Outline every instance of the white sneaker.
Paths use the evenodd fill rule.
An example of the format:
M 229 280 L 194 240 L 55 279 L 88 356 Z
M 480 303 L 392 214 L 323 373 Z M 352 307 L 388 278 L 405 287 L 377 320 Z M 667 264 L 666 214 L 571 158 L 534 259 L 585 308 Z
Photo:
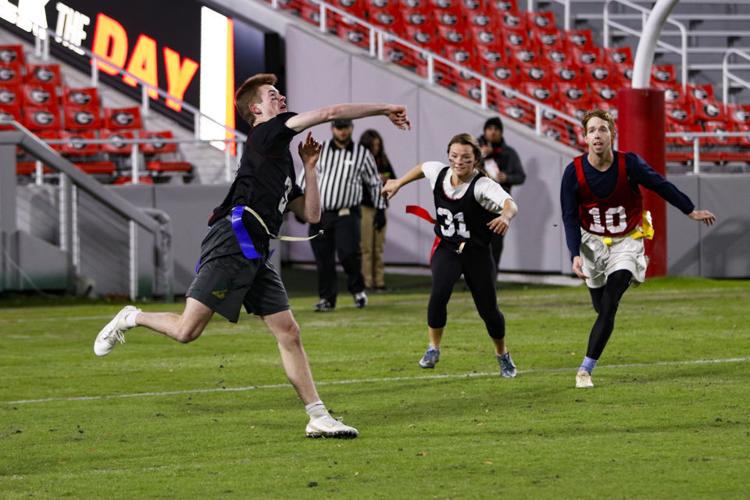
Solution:
M 328 415 L 324 415 L 310 420 L 306 427 L 306 436 L 312 438 L 329 438 L 352 439 L 358 437 L 358 431 L 355 427 L 348 426 Z
M 576 376 L 576 388 L 593 388 L 594 386 L 591 375 L 590 373 L 584 370 L 579 370 Z
M 100 331 L 96 338 L 94 345 L 94 353 L 98 356 L 104 356 L 108 354 L 113 350 L 117 343 L 125 343 L 124 332 L 131 328 L 128 324 L 126 320 L 129 315 L 141 312 L 141 310 L 133 306 L 126 306 L 116 314 L 112 320 Z

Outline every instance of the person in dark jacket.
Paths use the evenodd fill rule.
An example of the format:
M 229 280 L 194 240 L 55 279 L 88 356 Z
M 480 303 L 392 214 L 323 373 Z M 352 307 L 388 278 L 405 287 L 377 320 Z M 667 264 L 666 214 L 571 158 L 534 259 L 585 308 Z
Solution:
M 523 184 L 526 177 L 521 161 L 516 151 L 505 143 L 503 136 L 503 124 L 500 117 L 492 117 L 485 122 L 482 135 L 478 138 L 484 162 L 484 169 L 488 176 L 500 184 L 505 191 L 510 194 L 513 186 Z M 504 243 L 504 235 L 494 234 L 491 242 L 492 252 L 496 272 L 499 265 Z

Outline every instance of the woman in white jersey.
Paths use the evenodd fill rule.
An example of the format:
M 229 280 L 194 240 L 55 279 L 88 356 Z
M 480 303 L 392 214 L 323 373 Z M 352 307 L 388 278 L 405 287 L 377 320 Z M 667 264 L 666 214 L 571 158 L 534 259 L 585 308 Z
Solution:
M 433 368 L 440 358 L 440 345 L 447 318 L 447 305 L 455 283 L 463 273 L 478 311 L 494 344 L 501 375 L 507 378 L 516 377 L 516 368 L 505 345 L 505 320 L 497 305 L 494 266 L 489 244 L 493 233 L 504 235 L 518 209 L 510 195 L 480 170 L 482 155 L 476 139 L 469 134 L 460 134 L 453 137 L 448 145 L 448 165 L 437 161 L 420 163 L 399 179 L 387 181 L 382 193 L 390 199 L 406 184 L 425 177 L 429 180 L 433 190 L 436 212 L 434 223 L 436 238 L 430 263 L 433 278 L 428 310 L 428 324 L 429 346 L 419 363 L 422 368 Z

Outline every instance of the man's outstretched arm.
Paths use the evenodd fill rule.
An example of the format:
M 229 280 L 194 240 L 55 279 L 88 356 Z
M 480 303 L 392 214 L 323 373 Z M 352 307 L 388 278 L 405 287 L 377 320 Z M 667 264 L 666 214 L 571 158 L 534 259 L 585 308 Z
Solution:
M 406 107 L 401 105 L 380 103 L 342 103 L 298 114 L 286 120 L 286 126 L 298 132 L 319 124 L 338 119 L 355 119 L 373 116 L 386 116 L 397 127 L 403 130 L 409 130 L 411 125 L 406 112 Z

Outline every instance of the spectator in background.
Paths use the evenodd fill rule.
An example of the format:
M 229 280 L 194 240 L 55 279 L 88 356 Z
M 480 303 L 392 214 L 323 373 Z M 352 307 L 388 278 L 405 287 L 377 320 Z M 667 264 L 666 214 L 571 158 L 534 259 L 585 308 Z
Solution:
M 339 119 L 332 122 L 332 139 L 324 143 L 316 169 L 321 201 L 321 218 L 319 222 L 310 224 L 308 233 L 312 236 L 323 230 L 323 235 L 310 241 L 316 261 L 318 276 L 319 301 L 315 307 L 315 312 L 327 312 L 335 309 L 337 296 L 336 254 L 347 276 L 347 288 L 353 296 L 356 307 L 363 308 L 367 304 L 360 252 L 362 190 L 369 190 L 375 208 L 385 210 L 385 200 L 380 193 L 382 185 L 372 154 L 364 147 L 352 141 L 353 124 L 351 120 Z
M 478 139 L 484 162 L 484 169 L 488 176 L 500 184 L 504 190 L 510 195 L 513 186 L 523 184 L 526 178 L 524 170 L 517 152 L 511 147 L 506 144 L 503 138 L 503 124 L 500 117 L 492 117 L 485 122 L 482 135 Z M 504 234 L 495 233 L 492 237 L 491 244 L 492 254 L 495 264 L 495 273 L 497 274 L 504 243 Z
M 362 272 L 366 289 L 381 291 L 385 290 L 384 264 L 383 257 L 386 229 L 386 220 L 385 209 L 375 208 L 370 190 L 363 185 L 361 238 Z M 368 129 L 360 136 L 359 144 L 369 150 L 373 157 L 383 185 L 390 179 L 394 179 L 396 175 L 394 170 L 385 151 L 382 138 L 376 130 Z

